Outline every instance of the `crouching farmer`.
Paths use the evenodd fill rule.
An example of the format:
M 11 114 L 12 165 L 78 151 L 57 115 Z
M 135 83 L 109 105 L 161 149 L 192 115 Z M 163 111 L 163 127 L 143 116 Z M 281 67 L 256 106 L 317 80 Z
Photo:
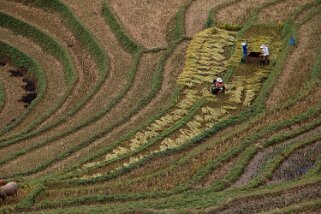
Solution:
M 18 186 L 16 182 L 9 182 L 5 185 L 0 187 L 0 199 L 3 201 L 5 201 L 6 197 L 11 196 L 12 196 L 16 197 L 17 195 Z
M 219 94 L 220 93 L 224 93 L 225 91 L 225 86 L 223 82 L 222 78 L 218 78 L 215 80 L 213 80 L 213 84 L 211 89 L 211 93 L 215 95 Z

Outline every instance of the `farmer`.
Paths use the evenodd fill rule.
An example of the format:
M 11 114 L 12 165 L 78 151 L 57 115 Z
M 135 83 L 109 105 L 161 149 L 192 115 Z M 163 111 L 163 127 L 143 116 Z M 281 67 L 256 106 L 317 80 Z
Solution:
M 242 57 L 241 63 L 246 63 L 248 52 L 248 45 L 246 41 L 245 41 L 241 43 L 243 52 Z
M 261 53 L 260 58 L 261 56 L 261 62 L 260 64 L 262 65 L 269 64 L 269 51 L 268 47 L 264 44 L 263 43 L 260 47 L 261 49 Z
M 211 93 L 215 95 L 219 93 L 224 93 L 225 91 L 225 86 L 223 82 L 223 79 L 222 78 L 218 78 L 215 80 L 213 80 L 213 84 L 211 89 Z

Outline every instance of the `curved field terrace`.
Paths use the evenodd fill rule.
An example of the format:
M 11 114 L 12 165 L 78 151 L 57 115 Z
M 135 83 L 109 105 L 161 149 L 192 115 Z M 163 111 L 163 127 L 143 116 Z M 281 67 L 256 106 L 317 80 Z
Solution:
M 61 0 L 0 0 L 0 213 L 319 213 L 321 209 L 321 84 L 321 2 L 317 0 L 145 0 L 101 0 L 83 1 Z M 217 95 L 211 94 L 212 82 L 218 78 L 223 78 L 226 91 Z M 268 60 L 260 55 L 262 43 L 269 48 Z M 242 45 L 246 40 L 249 55 L 244 56 Z M 17 196 L 13 186 L 9 182 L 18 183 Z

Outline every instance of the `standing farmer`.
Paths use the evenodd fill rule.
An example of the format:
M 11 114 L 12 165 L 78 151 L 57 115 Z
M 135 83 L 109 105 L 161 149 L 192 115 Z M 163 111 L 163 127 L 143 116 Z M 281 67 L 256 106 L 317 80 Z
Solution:
M 245 42 L 240 43 L 242 44 L 242 49 L 243 51 L 241 63 L 246 63 L 247 59 L 248 51 L 248 46 L 247 42 L 243 41 Z
M 261 50 L 261 65 L 269 64 L 269 50 L 267 46 L 263 44 L 260 46 Z

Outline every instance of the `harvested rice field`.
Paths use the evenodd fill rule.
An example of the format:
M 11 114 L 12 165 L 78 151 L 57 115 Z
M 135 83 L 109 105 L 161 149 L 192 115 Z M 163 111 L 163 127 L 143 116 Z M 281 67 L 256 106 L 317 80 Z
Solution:
M 320 213 L 321 207 L 321 37 L 321 2 L 317 0 L 139 0 L 98 0 L 86 1 L 64 0 L 0 0 L 0 213 L 199 213 Z

